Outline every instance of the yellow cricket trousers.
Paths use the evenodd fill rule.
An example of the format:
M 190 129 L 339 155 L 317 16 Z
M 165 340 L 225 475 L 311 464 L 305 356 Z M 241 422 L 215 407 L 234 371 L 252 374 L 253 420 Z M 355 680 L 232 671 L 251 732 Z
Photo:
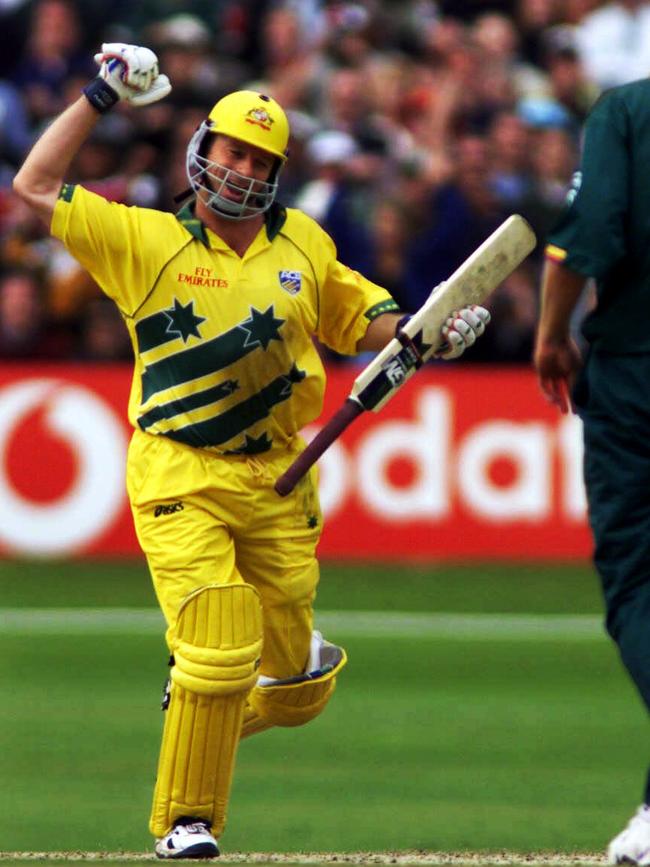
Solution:
M 130 442 L 127 465 L 127 485 L 137 535 L 148 562 L 154 587 L 168 626 L 167 639 L 170 646 L 180 605 L 190 592 L 208 584 L 249 583 L 260 593 L 263 615 L 263 646 L 260 673 L 273 678 L 283 678 L 302 673 L 308 659 L 313 621 L 313 603 L 319 575 L 315 552 L 322 524 L 314 471 L 302 481 L 290 495 L 283 499 L 272 489 L 275 481 L 296 457 L 298 451 L 284 452 L 277 456 L 221 456 L 180 444 L 162 436 L 154 436 L 136 430 Z

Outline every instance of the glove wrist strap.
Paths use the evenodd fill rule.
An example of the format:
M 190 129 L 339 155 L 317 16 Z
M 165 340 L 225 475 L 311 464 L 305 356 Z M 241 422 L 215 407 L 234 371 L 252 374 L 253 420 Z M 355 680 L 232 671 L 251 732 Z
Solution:
M 96 77 L 83 88 L 82 92 L 94 109 L 100 114 L 104 114 L 112 108 L 120 99 L 116 91 L 101 77 Z

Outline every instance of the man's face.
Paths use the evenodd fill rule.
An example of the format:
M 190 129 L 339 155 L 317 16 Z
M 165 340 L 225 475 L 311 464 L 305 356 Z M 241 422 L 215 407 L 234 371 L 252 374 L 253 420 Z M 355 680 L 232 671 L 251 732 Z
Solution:
M 266 151 L 229 136 L 221 134 L 213 135 L 206 157 L 211 161 L 248 179 L 264 182 L 268 181 L 274 168 L 275 158 Z M 222 195 L 235 201 L 241 200 L 243 193 L 237 193 L 237 179 L 230 175 L 227 186 L 222 190 Z M 225 176 L 225 172 L 221 169 L 214 172 L 221 180 Z M 241 189 L 249 189 L 247 185 Z
M 252 218 L 266 211 L 273 202 L 277 187 L 276 179 L 279 160 L 271 153 L 261 148 L 225 134 L 207 132 L 203 126 L 197 132 L 188 149 L 188 175 L 191 184 L 197 195 L 197 202 L 215 213 L 235 220 Z M 195 146 L 200 146 L 200 154 L 194 150 Z

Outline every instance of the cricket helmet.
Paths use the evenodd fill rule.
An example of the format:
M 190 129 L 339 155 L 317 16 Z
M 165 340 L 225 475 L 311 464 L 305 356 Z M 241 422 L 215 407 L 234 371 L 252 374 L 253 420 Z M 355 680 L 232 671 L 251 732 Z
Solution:
M 193 190 L 207 206 L 220 215 L 235 220 L 248 219 L 266 211 L 274 201 L 277 192 L 279 171 L 286 160 L 289 135 L 289 123 L 285 113 L 278 103 L 269 96 L 252 91 L 245 90 L 230 93 L 217 102 L 191 139 L 187 149 L 186 168 L 189 181 Z M 210 134 L 222 134 L 264 150 L 277 159 L 268 181 L 260 181 L 238 173 L 205 157 Z M 222 194 L 229 188 L 243 195 L 240 201 L 234 201 Z

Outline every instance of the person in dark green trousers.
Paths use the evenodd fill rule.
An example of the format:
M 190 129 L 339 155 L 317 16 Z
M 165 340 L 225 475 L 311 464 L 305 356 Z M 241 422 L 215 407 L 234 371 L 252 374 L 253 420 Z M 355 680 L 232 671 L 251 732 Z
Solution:
M 576 411 L 583 421 L 584 471 L 590 523 L 594 540 L 594 563 L 602 583 L 608 631 L 618 647 L 623 662 L 646 706 L 650 710 L 650 78 L 611 88 L 601 96 L 586 119 L 580 168 L 575 174 L 563 213 L 547 240 L 534 362 L 543 394 L 563 412 Z M 625 829 L 612 840 L 607 851 L 610 863 L 650 864 L 650 777 L 648 773 L 642 802 Z M 582 352 L 572 332 L 572 319 L 589 277 L 595 281 L 595 300 L 581 325 L 586 347 Z

